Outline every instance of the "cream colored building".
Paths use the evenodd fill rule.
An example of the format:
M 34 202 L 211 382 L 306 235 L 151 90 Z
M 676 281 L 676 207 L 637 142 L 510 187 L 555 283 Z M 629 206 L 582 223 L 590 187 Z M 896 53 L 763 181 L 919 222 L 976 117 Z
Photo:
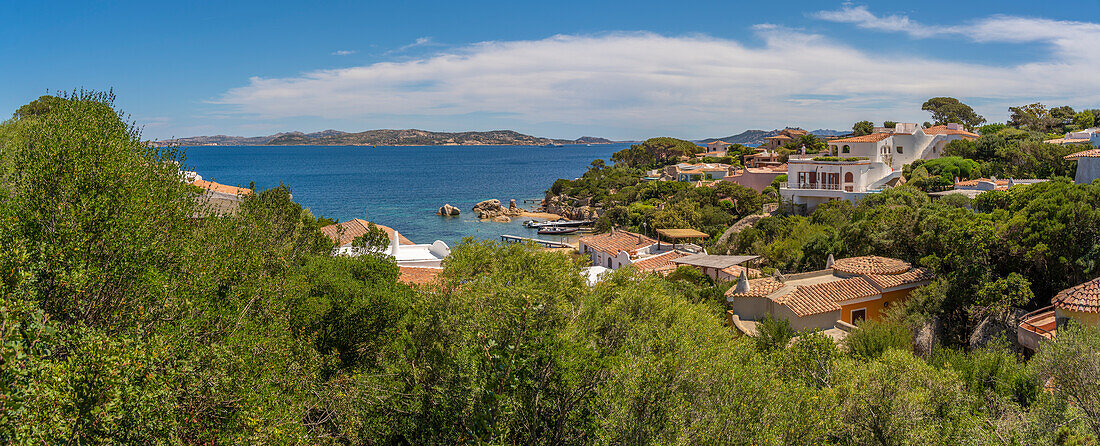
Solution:
M 925 129 L 914 123 L 899 123 L 892 131 L 839 139 L 828 141 L 829 153 L 810 155 L 792 155 L 788 161 L 788 183 L 780 189 L 780 193 L 784 200 L 811 210 L 822 203 L 834 200 L 854 201 L 868 194 L 876 193 L 903 182 L 902 167 L 919 159 L 934 159 L 940 157 L 944 148 L 951 141 L 962 139 L 976 139 L 978 135 L 965 130 L 961 125 L 953 124 L 932 127 Z

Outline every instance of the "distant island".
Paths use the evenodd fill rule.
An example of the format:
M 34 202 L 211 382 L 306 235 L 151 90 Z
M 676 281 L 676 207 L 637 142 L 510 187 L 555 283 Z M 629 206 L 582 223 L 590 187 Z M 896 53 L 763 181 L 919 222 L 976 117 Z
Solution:
M 765 138 L 778 135 L 783 129 L 770 130 L 772 131 L 758 130 L 747 130 L 739 134 L 720 138 L 710 138 L 695 141 L 701 143 L 708 143 L 720 140 L 733 144 L 752 145 L 758 145 L 765 142 Z M 819 136 L 837 136 L 852 133 L 849 131 L 844 131 L 820 129 L 808 132 L 811 134 Z
M 508 130 L 457 132 L 437 132 L 414 129 L 395 130 L 390 128 L 353 133 L 334 130 L 326 130 L 312 133 L 294 132 L 277 133 L 273 135 L 252 137 L 229 136 L 224 135 L 185 137 L 151 142 L 157 146 L 168 146 L 259 145 L 284 146 L 293 145 L 344 145 L 389 146 L 450 145 L 553 145 L 576 144 L 607 144 L 616 142 L 609 139 L 585 136 L 577 139 L 555 139 L 531 136 Z

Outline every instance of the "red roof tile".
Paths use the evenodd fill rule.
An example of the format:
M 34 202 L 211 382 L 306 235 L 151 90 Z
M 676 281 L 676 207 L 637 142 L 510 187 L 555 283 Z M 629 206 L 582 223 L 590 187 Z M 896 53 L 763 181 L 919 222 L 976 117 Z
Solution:
M 1075 160 L 1083 157 L 1087 157 L 1091 158 L 1096 157 L 1100 157 L 1100 149 L 1092 149 L 1078 152 L 1065 156 L 1064 159 L 1071 160 Z
M 752 279 L 748 281 L 749 287 L 749 291 L 745 293 L 735 293 L 736 287 L 732 287 L 726 292 L 726 296 L 734 298 L 739 297 L 766 297 L 770 294 L 781 289 L 784 285 L 773 277 L 764 277 L 766 278 Z
M 948 129 L 946 125 L 939 125 L 923 129 L 923 133 L 931 135 L 943 134 L 954 135 L 959 135 L 977 139 L 979 135 L 968 131 L 964 129 L 958 129 L 956 130 Z
M 404 266 L 399 267 L 400 273 L 398 281 L 409 284 L 426 284 L 435 280 L 438 275 L 443 270 L 440 268 L 413 267 Z
M 935 276 L 931 270 L 924 268 L 915 268 L 911 270 L 900 274 L 875 274 L 866 276 L 876 287 L 882 290 L 932 280 Z
M 740 265 L 735 265 L 722 269 L 721 271 L 733 277 L 739 277 L 743 269 L 745 272 L 747 277 L 751 279 L 756 278 L 762 276 L 762 272 L 756 269 L 750 268 Z
M 973 179 L 956 182 L 954 185 L 957 187 L 971 187 L 975 186 L 980 182 L 990 182 L 994 180 L 987 178 L 979 178 L 977 179 Z M 995 184 L 1001 186 L 1006 186 L 1009 184 L 1009 180 L 1005 179 L 998 179 Z
M 667 270 L 674 270 L 677 265 L 672 262 L 675 259 L 688 255 L 674 250 L 654 256 L 648 257 L 632 263 L 633 266 L 641 270 L 656 272 Z
M 786 306 L 799 316 L 804 316 L 840 310 L 839 302 L 877 295 L 881 293 L 866 277 L 854 277 L 842 280 L 804 286 L 800 286 L 792 292 L 775 298 L 775 302 Z
M 625 231 L 617 231 L 584 237 L 579 238 L 579 243 L 583 243 L 591 249 L 606 253 L 612 256 L 618 255 L 619 251 L 624 251 L 628 253 L 633 253 L 637 250 L 658 243 L 654 239 L 638 234 Z
M 863 256 L 836 260 L 833 265 L 833 269 L 843 273 L 860 275 L 871 274 L 899 274 L 907 271 L 912 268 L 909 263 L 901 260 L 890 258 L 874 256 Z
M 837 143 L 859 143 L 876 142 L 881 141 L 891 136 L 891 133 L 872 133 L 872 134 L 831 140 L 830 143 L 836 142 Z
M 1100 277 L 1064 290 L 1058 293 L 1052 300 L 1052 305 L 1066 310 L 1089 313 L 1100 313 Z
M 366 234 L 369 226 L 370 222 L 358 218 L 344 222 L 326 226 L 321 228 L 321 232 L 334 241 L 338 247 L 352 242 L 355 238 Z M 388 238 L 392 240 L 394 233 L 393 229 L 383 225 L 376 224 L 374 225 L 386 232 Z M 410 245 L 414 243 L 400 234 L 399 243 L 405 245 Z M 343 232 L 341 235 L 338 228 L 343 228 Z
M 252 194 L 253 191 L 249 189 L 225 185 L 210 181 L 202 180 L 196 180 L 190 183 L 203 189 L 233 195 L 239 195 L 243 196 Z

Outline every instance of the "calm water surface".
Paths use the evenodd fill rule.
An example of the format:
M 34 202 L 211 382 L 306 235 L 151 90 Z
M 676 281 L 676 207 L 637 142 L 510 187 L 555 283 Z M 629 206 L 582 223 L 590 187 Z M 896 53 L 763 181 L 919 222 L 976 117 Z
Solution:
M 210 146 L 185 148 L 186 158 L 183 164 L 209 180 L 231 185 L 247 187 L 252 181 L 259 191 L 285 184 L 291 187 L 295 200 L 319 215 L 346 221 L 355 218 L 365 218 L 394 228 L 417 243 L 429 243 L 437 239 L 454 246 L 465 237 L 496 239 L 503 234 L 535 237 L 535 232 L 521 226 L 519 218 L 512 223 L 479 222 L 470 209 L 484 199 L 499 199 L 506 207 L 509 199 L 515 199 L 522 208 L 533 208 L 533 204 L 524 204 L 522 199 L 540 199 L 556 179 L 580 177 L 594 158 L 608 160 L 612 153 L 628 146 L 624 144 L 570 145 L 560 147 L 506 146 L 423 146 L 401 147 L 323 146 Z M 434 212 L 447 202 L 461 209 L 463 215 L 453 218 L 438 217 Z

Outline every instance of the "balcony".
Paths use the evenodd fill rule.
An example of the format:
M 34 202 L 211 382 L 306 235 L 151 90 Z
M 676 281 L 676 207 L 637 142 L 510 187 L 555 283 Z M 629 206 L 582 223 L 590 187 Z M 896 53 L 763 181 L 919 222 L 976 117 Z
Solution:
M 1020 345 L 1028 348 L 1034 351 L 1038 349 L 1039 343 L 1043 340 L 1049 340 L 1054 338 L 1056 334 L 1056 320 L 1054 306 L 1049 306 L 1029 313 L 1022 317 L 1017 329 L 1018 341 Z
M 824 183 L 802 182 L 803 183 L 795 182 L 788 182 L 786 186 L 790 189 L 824 190 L 840 190 L 842 186 L 838 183 Z

